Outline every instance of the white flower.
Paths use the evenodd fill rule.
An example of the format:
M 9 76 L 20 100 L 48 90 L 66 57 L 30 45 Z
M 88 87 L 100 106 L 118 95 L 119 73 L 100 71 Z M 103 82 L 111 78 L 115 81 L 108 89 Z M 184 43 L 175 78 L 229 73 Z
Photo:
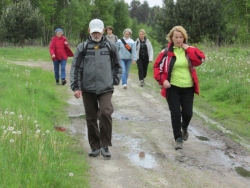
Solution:
M 40 130 L 36 130 L 36 134 L 39 134 L 40 132 Z
M 37 124 L 37 120 L 35 120 L 34 123 Z
M 10 143 L 14 143 L 14 139 L 10 139 Z
M 22 119 L 22 115 L 21 114 L 17 117 L 20 119 Z
M 14 127 L 8 127 L 7 130 L 9 131 L 13 131 L 14 129 Z
M 39 126 L 39 124 L 34 125 L 36 126 L 37 129 Z
M 70 178 L 71 177 L 75 175 L 73 173 L 69 173 Z
M 12 135 L 13 133 L 14 135 L 18 133 L 16 131 L 12 131 Z
M 14 112 L 10 112 L 10 115 L 14 115 Z
M 48 130 L 46 130 L 46 134 L 49 134 L 51 132 Z
M 20 135 L 21 133 L 21 131 L 17 131 L 17 134 Z
M 6 111 L 3 113 L 7 115 L 8 113 L 8 111 Z
M 4 136 L 7 132 L 7 130 L 4 130 L 3 133 Z

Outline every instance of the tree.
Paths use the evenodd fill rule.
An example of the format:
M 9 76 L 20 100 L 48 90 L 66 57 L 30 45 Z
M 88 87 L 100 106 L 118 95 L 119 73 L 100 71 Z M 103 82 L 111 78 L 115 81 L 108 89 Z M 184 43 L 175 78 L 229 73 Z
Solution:
M 114 17 L 115 19 L 113 25 L 114 29 L 114 33 L 120 38 L 120 37 L 124 37 L 123 36 L 122 32 L 123 34 L 124 29 L 129 27 L 131 26 L 130 22 L 131 23 L 129 15 L 128 7 L 124 0 L 115 0 L 114 5 L 115 8 L 114 13 Z
M 6 8 L 3 13 L 1 19 L 1 26 L 4 28 L 3 35 L 6 40 L 15 44 L 23 44 L 25 39 L 35 39 L 41 37 L 44 23 L 44 20 L 38 9 L 33 9 L 33 8 L 28 0 L 25 0 L 18 3 L 15 3 Z
M 163 9 L 156 14 L 156 21 L 154 25 L 155 29 L 156 37 L 159 42 L 163 40 L 173 26 L 180 25 L 184 27 L 187 31 L 189 36 L 189 41 L 194 43 L 201 42 L 204 37 L 206 37 L 218 43 L 222 40 L 222 34 L 225 30 L 225 24 L 223 16 L 222 8 L 222 4 L 218 1 L 214 0 L 179 0 L 175 2 L 172 0 L 164 0 L 163 5 Z
M 137 0 L 133 0 L 130 5 L 130 9 L 129 14 L 130 12 L 130 16 L 133 20 L 135 18 L 140 23 L 145 23 L 143 24 L 147 23 L 148 19 L 149 19 L 149 15 L 150 11 L 149 5 L 147 1 L 143 1 L 145 2 L 142 4 Z

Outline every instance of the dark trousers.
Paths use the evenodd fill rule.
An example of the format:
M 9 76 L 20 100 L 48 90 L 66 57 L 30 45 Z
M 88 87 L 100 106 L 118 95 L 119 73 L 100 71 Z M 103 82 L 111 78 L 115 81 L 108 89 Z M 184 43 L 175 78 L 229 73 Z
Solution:
M 145 79 L 147 75 L 148 63 L 149 65 L 149 60 L 148 58 L 140 59 L 142 58 L 138 59 L 137 58 L 137 62 L 138 70 L 139 80 L 144 80 L 144 77 Z
M 103 93 L 98 95 L 94 93 L 83 92 L 82 94 L 86 117 L 87 126 L 88 130 L 88 139 L 91 149 L 100 149 L 100 147 L 107 146 L 112 146 L 111 140 L 112 136 L 112 118 L 111 116 L 114 110 L 111 102 L 112 92 Z M 99 126 L 98 123 L 98 119 L 99 121 Z
M 178 138 L 182 138 L 182 134 L 181 127 L 186 128 L 187 128 L 191 120 L 193 113 L 193 107 L 194 93 L 194 89 L 193 87 L 187 88 L 182 88 L 172 85 L 171 86 L 168 90 L 168 96 L 167 100 L 169 108 L 171 115 L 171 119 L 174 137 L 175 141 Z

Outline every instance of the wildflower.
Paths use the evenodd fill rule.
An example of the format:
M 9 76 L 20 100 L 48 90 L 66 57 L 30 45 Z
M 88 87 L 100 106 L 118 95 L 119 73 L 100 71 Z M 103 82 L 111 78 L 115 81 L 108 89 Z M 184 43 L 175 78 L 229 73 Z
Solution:
M 37 124 L 37 120 L 35 120 L 34 123 Z
M 38 124 L 37 124 L 35 125 L 37 129 L 40 125 Z
M 14 139 L 10 139 L 10 143 L 14 143 Z
M 39 134 L 40 132 L 40 130 L 36 130 L 36 134 Z
M 10 115 L 14 115 L 14 112 L 10 112 Z
M 9 131 L 13 131 L 14 129 L 14 127 L 8 127 L 7 130 Z
M 17 134 L 20 135 L 21 133 L 21 131 L 17 131 Z
M 75 175 L 73 173 L 69 173 L 70 178 L 71 177 Z
M 14 135 L 18 133 L 16 131 L 12 131 L 12 135 L 13 133 Z
M 21 114 L 17 117 L 20 119 L 22 119 L 22 115 Z
M 8 113 L 8 111 L 6 111 L 3 113 L 7 115 Z
M 7 132 L 7 130 L 4 130 L 3 133 L 4 136 Z
M 48 130 L 46 130 L 46 134 L 49 134 L 51 132 Z

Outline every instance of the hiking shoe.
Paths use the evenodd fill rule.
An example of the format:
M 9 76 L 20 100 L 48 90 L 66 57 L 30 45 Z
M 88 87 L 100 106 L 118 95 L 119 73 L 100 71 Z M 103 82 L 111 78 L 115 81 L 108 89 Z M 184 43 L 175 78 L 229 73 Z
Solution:
M 144 80 L 141 80 L 140 83 L 140 87 L 143 87 L 145 83 L 144 84 Z
M 186 128 L 182 128 L 182 139 L 185 141 L 187 141 L 189 136 L 188 129 Z
M 107 146 L 105 146 L 101 148 L 101 153 L 105 160 L 106 159 L 110 159 L 111 155 L 111 152 L 110 154 L 109 150 Z
M 127 89 L 127 84 L 123 84 L 123 89 Z
M 91 152 L 88 153 L 88 156 L 92 157 L 96 157 L 100 155 L 100 149 L 92 149 Z
M 65 79 L 62 80 L 62 85 L 65 85 L 67 83 Z
M 182 145 L 183 143 L 182 138 L 177 138 L 175 142 L 175 150 L 182 149 Z

